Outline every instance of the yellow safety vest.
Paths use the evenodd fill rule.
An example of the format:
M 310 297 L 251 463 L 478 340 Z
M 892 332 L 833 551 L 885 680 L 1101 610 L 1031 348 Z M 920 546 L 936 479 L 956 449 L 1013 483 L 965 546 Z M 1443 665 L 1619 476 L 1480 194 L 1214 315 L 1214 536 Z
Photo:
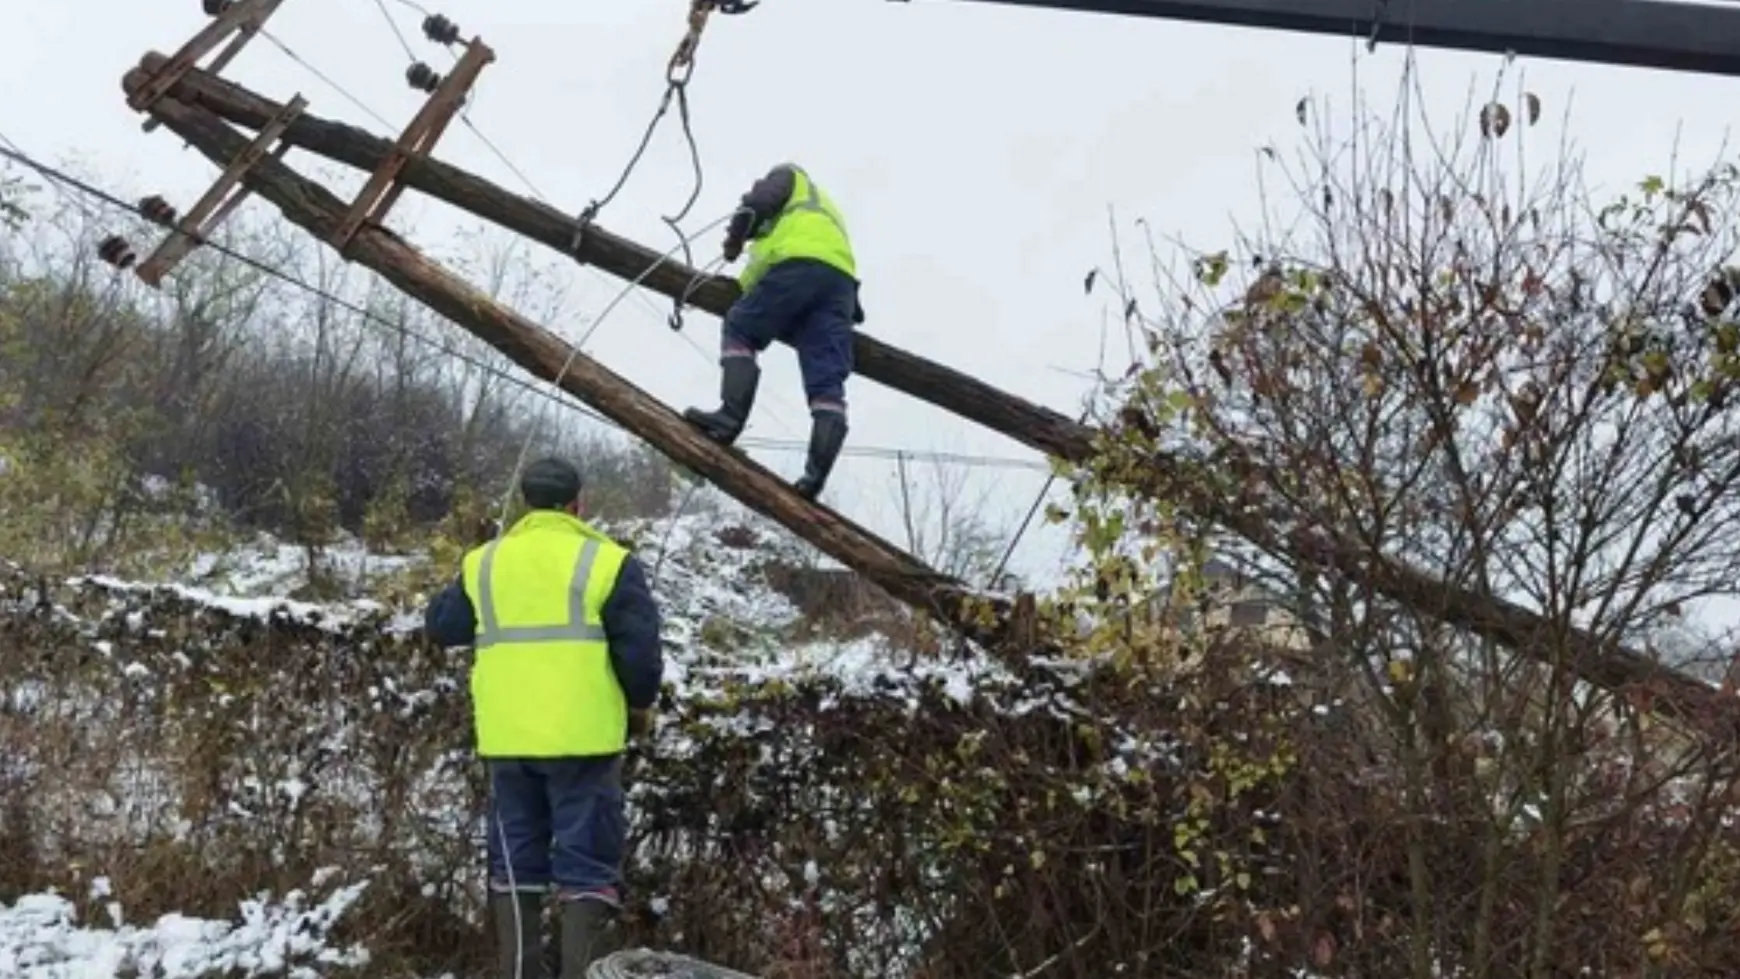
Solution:
M 611 665 L 601 612 L 629 552 L 587 523 L 562 511 L 539 510 L 529 513 L 498 539 L 465 554 L 462 580 L 478 623 L 470 682 L 478 753 L 482 757 L 556 757 L 610 755 L 624 750 L 627 733 L 627 701 Z
M 785 205 L 768 230 L 749 244 L 750 261 L 739 276 L 739 285 L 745 293 L 773 266 L 788 259 L 806 258 L 821 261 L 856 279 L 855 259 L 844 220 L 831 200 L 808 176 L 801 168 L 794 167 L 794 185 Z

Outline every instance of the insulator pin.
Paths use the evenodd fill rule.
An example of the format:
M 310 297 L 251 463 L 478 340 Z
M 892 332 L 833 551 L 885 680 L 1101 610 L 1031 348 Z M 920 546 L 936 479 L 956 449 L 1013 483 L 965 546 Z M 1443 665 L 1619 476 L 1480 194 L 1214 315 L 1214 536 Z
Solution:
M 406 70 L 406 79 L 410 87 L 433 94 L 441 83 L 442 77 L 426 64 L 422 62 L 415 62 Z
M 177 210 L 160 196 L 154 195 L 140 200 L 138 207 L 139 213 L 145 218 L 158 226 L 169 227 L 174 225 L 177 219 Z
M 425 36 L 437 43 L 449 45 L 457 43 L 461 33 L 459 27 L 453 22 L 441 14 L 431 14 L 424 21 L 422 26 Z
M 106 263 L 123 270 L 130 268 L 134 265 L 137 259 L 136 253 L 126 239 L 118 235 L 112 235 L 102 241 L 97 250 L 100 258 Z

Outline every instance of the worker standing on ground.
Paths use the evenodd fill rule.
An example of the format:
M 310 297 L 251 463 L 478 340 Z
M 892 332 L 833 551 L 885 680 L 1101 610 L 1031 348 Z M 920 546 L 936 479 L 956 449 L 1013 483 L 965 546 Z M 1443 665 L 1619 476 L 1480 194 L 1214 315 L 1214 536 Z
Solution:
M 470 682 L 477 748 L 489 771 L 488 865 L 491 912 L 498 943 L 502 979 L 541 979 L 542 898 L 553 886 L 558 904 L 561 979 L 581 979 L 588 965 L 608 951 L 606 936 L 621 899 L 626 819 L 620 764 L 630 730 L 646 730 L 663 675 L 659 614 L 641 565 L 628 551 L 580 518 L 581 476 L 571 464 L 546 458 L 526 467 L 519 487 L 529 512 L 501 536 L 465 554 L 460 577 L 432 600 L 426 612 L 426 630 L 441 645 L 476 647 Z
M 798 492 L 812 501 L 820 493 L 842 447 L 848 429 L 843 385 L 853 370 L 853 325 L 864 322 L 852 245 L 840 212 L 802 168 L 790 163 L 774 167 L 744 194 L 727 230 L 722 253 L 728 262 L 737 260 L 747 239 L 751 258 L 739 277 L 742 294 L 725 314 L 722 331 L 721 407 L 713 412 L 690 408 L 684 416 L 716 441 L 730 446 L 741 433 L 752 410 L 760 374 L 756 356 L 777 339 L 795 347 L 813 423 L 804 474 L 794 484 Z

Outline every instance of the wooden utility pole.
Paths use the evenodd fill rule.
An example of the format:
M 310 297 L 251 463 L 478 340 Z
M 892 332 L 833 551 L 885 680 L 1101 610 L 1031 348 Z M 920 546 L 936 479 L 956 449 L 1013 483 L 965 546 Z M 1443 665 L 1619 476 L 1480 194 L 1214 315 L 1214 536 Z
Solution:
M 424 65 L 414 66 L 408 77 L 412 84 L 430 93 L 429 98 L 373 173 L 346 213 L 329 242 L 343 254 L 357 231 L 364 223 L 380 224 L 405 188 L 399 174 L 410 160 L 426 158 L 460 108 L 482 69 L 494 60 L 494 52 L 478 38 L 473 38 L 452 71 L 445 76 L 436 75 Z
M 644 391 L 573 348 L 556 335 L 490 299 L 392 233 L 364 223 L 348 242 L 347 255 L 429 308 L 472 332 L 537 377 L 550 381 L 760 513 L 781 524 L 902 601 L 942 619 L 989 648 L 999 641 L 1007 614 L 1007 603 L 980 597 L 961 581 L 938 573 L 862 527 L 796 494 L 789 484 L 740 453 L 717 445 Z M 254 194 L 276 206 L 289 221 L 330 243 L 343 226 L 349 206 L 323 187 L 297 174 L 279 160 L 267 158 L 242 176 Z M 151 110 L 167 127 L 222 168 L 247 150 L 249 141 L 208 111 L 165 97 Z M 147 76 L 132 72 L 125 81 L 129 92 Z
M 1192 462 L 1157 451 L 1151 466 L 1125 475 L 1126 485 L 1135 492 L 1174 502 L 1265 549 L 1299 563 L 1329 568 L 1399 604 L 1536 658 L 1557 659 L 1557 651 L 1543 640 L 1557 629 L 1537 613 L 1509 601 L 1455 586 L 1402 562 L 1372 554 L 1361 542 L 1321 531 L 1307 537 L 1280 533 L 1274 520 L 1217 488 L 1224 483 Z M 1092 459 L 1097 430 L 944 366 L 893 347 L 859 331 L 854 340 L 857 373 L 1073 463 Z M 655 251 L 596 227 L 586 227 L 578 253 L 568 250 L 582 226 L 572 217 L 440 161 L 425 157 L 406 162 L 400 176 L 405 184 L 624 279 L 639 277 L 659 256 Z M 1740 734 L 1740 701 L 1649 656 L 1600 639 L 1585 630 L 1572 630 L 1569 643 L 1579 651 L 1568 667 L 1584 681 L 1607 690 L 1647 689 L 1662 712 L 1727 740 Z M 284 138 L 298 147 L 361 169 L 373 169 L 390 156 L 393 144 L 354 127 L 303 114 L 288 127 Z M 281 106 L 231 82 L 195 70 L 187 73 L 172 91 L 175 96 L 247 128 L 260 128 Z M 675 299 L 688 291 L 693 304 L 721 316 L 738 294 L 734 280 L 714 276 L 696 289 L 688 289 L 697 272 L 671 261 L 642 279 L 644 285 Z M 129 92 L 167 59 L 152 52 L 126 80 Z M 1281 478 L 1253 460 L 1237 460 L 1256 482 Z M 722 488 L 753 506 L 759 501 L 721 483 Z
M 171 56 L 165 59 L 148 82 L 129 95 L 128 105 L 137 111 L 146 111 L 217 45 L 228 40 L 227 46 L 207 64 L 206 71 L 216 77 L 259 32 L 284 0 L 206 0 L 206 10 L 214 19 Z M 152 118 L 143 125 L 147 133 L 156 128 L 157 122 Z
M 855 373 L 985 426 L 1050 455 L 1079 460 L 1090 452 L 1093 430 L 1060 413 L 1004 392 L 970 375 L 901 350 L 859 330 L 854 339 Z M 640 276 L 659 259 L 660 253 L 595 225 L 583 226 L 572 216 L 427 156 L 406 161 L 399 175 L 404 184 L 627 281 Z M 393 154 L 393 142 L 352 126 L 305 114 L 288 129 L 286 139 L 296 147 L 366 171 L 374 171 Z M 203 106 L 225 120 L 256 130 L 275 114 L 280 104 L 224 79 L 194 69 L 173 90 L 182 102 Z M 688 302 L 700 309 L 721 316 L 740 293 L 735 280 L 725 276 L 702 276 L 696 289 L 698 271 L 676 260 L 666 261 L 642 279 L 643 286 L 675 299 L 688 292 Z M 167 60 L 160 53 L 148 53 L 141 61 L 142 71 L 155 71 Z M 579 249 L 570 249 L 579 236 Z
M 246 150 L 228 165 L 220 176 L 148 258 L 137 266 L 135 273 L 141 280 L 154 287 L 159 287 L 164 276 L 211 234 L 249 194 L 242 182 L 242 176 L 270 151 L 281 160 L 290 148 L 288 143 L 280 143 L 274 148 L 285 127 L 304 110 L 307 103 L 299 94 L 262 129 Z M 157 212 L 166 219 L 172 212 Z

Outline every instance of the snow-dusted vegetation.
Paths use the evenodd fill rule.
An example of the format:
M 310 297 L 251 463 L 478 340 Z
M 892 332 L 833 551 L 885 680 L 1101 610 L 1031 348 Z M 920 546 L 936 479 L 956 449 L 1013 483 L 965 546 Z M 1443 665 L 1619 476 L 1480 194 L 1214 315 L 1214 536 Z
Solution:
M 1077 547 L 1059 584 L 1009 601 L 994 643 L 971 645 L 703 487 L 647 447 L 537 419 L 511 371 L 406 301 L 373 293 L 370 318 L 201 252 L 165 293 L 138 291 L 88 258 L 100 227 L 67 206 L 0 248 L 0 974 L 24 977 L 473 976 L 489 961 L 481 910 L 481 773 L 470 750 L 466 651 L 435 648 L 419 632 L 423 603 L 491 527 L 521 447 L 559 450 L 579 460 L 597 521 L 640 553 L 663 611 L 668 677 L 653 730 L 631 747 L 628 941 L 782 978 L 1550 979 L 1740 974 L 1740 830 L 1735 815 L 1740 696 L 1714 656 L 1700 678 L 1652 668 L 1726 648 L 1709 607 L 1740 598 L 1740 275 L 1713 269 L 1740 245 L 1740 171 L 1725 167 L 1698 181 L 1654 180 L 1600 210 L 1563 174 L 1523 183 L 1497 163 L 1498 112 L 1486 111 L 1467 147 L 1413 157 L 1315 147 L 1293 236 L 1200 255 L 1146 307 L 1121 269 L 1088 277 L 1128 322 L 1133 360 L 1099 391 L 1102 439 L 1062 477 L 1047 516 Z M 965 581 L 994 580 L 1009 532 L 956 505 L 944 527 L 905 526 L 904 545 Z M 243 221 L 229 231 L 332 290 L 348 286 L 292 244 Z M 505 273 L 525 263 L 501 256 L 466 270 L 519 307 L 546 299 Z M 1370 583 L 1404 559 L 1438 583 L 1403 596 Z M 1347 139 L 1409 146 L 1379 118 Z M 1492 622 L 1495 597 L 1525 611 Z

